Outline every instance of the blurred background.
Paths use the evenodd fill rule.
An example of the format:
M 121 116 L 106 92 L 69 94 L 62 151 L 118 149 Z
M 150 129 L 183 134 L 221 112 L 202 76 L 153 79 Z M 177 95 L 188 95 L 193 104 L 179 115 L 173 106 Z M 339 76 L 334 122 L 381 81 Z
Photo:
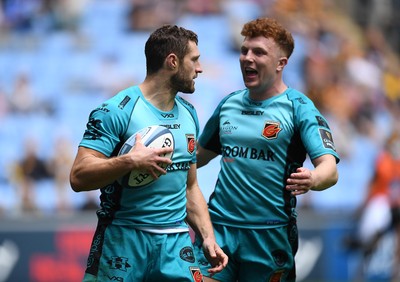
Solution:
M 98 192 L 74 193 L 69 186 L 69 170 L 83 134 L 90 111 L 123 88 L 142 82 L 145 75 L 144 43 L 150 33 L 164 23 L 176 24 L 195 31 L 199 37 L 200 61 L 204 71 L 196 80 L 196 92 L 192 95 L 181 95 L 196 106 L 202 128 L 220 100 L 232 91 L 243 88 L 238 60 L 241 41 L 240 31 L 243 23 L 260 16 L 275 17 L 291 31 L 295 39 L 295 50 L 284 73 L 286 83 L 308 95 L 329 121 L 341 160 L 338 166 L 340 178 L 335 186 L 323 192 L 312 192 L 298 198 L 300 249 L 296 259 L 298 267 L 298 281 L 400 281 L 391 278 L 400 265 L 395 250 L 399 246 L 397 233 L 390 226 L 392 218 L 390 210 L 400 202 L 400 166 L 382 166 L 381 156 L 385 154 L 395 165 L 400 160 L 400 0 L 108 0 L 1 0 L 0 14 L 0 281 L 80 281 L 86 265 L 86 259 L 96 222 L 95 211 L 99 204 Z M 199 170 L 199 182 L 207 200 L 212 191 L 219 164 L 217 160 Z M 382 172 L 388 181 L 374 182 Z

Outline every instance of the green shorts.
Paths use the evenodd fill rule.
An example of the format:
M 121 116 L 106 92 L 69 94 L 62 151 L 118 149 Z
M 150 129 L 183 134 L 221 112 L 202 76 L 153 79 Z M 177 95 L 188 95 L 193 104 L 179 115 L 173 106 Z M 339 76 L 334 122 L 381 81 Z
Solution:
M 83 281 L 119 281 L 124 282 L 135 281 L 194 281 L 198 282 L 203 281 L 198 264 L 193 251 L 192 244 L 189 232 L 166 234 L 158 234 L 141 231 L 131 227 L 112 225 L 98 227 L 93 239 L 87 263 L 87 267 Z
M 229 258 L 228 266 L 222 271 L 212 276 L 213 279 L 225 282 L 234 282 L 238 281 L 243 282 L 288 281 L 295 281 L 295 267 L 294 256 L 297 249 L 297 239 L 298 237 L 296 225 L 267 229 L 247 229 L 225 226 L 214 224 L 216 241 L 228 256 Z M 201 241 L 197 236 L 194 245 L 195 254 L 199 261 L 200 267 L 203 274 L 207 276 L 207 269 L 211 267 L 205 258 L 201 246 Z M 287 232 L 290 228 L 291 232 Z

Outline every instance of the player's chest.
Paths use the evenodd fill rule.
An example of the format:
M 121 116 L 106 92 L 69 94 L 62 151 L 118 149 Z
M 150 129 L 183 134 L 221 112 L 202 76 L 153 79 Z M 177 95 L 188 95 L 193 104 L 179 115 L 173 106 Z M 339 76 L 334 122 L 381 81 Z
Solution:
M 222 111 L 220 115 L 219 130 L 220 139 L 222 144 L 228 144 L 232 145 L 236 144 L 240 146 L 281 146 L 286 144 L 294 133 L 294 125 L 292 115 L 286 111 L 277 111 L 273 109 L 265 108 L 239 108 L 232 111 Z
M 145 127 L 153 125 L 160 125 L 169 129 L 173 136 L 175 145 L 174 156 L 174 160 L 179 159 L 191 158 L 195 152 L 195 149 L 197 129 L 194 121 L 191 116 L 185 113 L 171 113 L 162 115 L 158 113 L 147 112 L 147 114 L 133 114 L 129 126 L 127 135 L 132 134 Z

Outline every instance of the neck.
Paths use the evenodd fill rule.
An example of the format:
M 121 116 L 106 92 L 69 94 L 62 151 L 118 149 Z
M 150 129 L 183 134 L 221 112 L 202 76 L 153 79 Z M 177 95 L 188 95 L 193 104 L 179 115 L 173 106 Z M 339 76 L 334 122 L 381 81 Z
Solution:
M 284 84 L 283 83 L 277 87 L 273 87 L 266 89 L 254 89 L 256 88 L 250 89 L 249 87 L 249 96 L 252 100 L 259 101 L 265 100 L 272 97 L 276 96 L 282 93 L 287 90 L 288 87 Z
M 154 77 L 150 78 L 152 79 L 146 78 L 144 82 L 139 85 L 140 90 L 147 101 L 157 108 L 162 111 L 171 111 L 173 108 L 175 103 L 175 99 L 177 92 L 169 87 L 169 83 L 165 79 L 161 80 Z

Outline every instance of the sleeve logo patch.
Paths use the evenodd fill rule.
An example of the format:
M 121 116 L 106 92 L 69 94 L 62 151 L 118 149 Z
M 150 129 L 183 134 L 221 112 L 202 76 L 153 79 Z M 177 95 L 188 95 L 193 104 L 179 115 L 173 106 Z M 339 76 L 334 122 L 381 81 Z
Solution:
M 123 100 L 122 100 L 118 106 L 119 109 L 123 109 L 126 105 L 131 99 L 129 96 L 125 96 Z
M 319 129 L 320 135 L 323 142 L 324 147 L 327 148 L 331 149 L 335 151 L 336 151 L 335 146 L 333 140 L 333 138 L 330 132 L 325 129 Z
M 320 116 L 315 116 L 316 119 L 318 123 L 318 125 L 329 129 L 329 125 L 328 124 L 324 118 Z
M 280 124 L 279 122 L 267 121 L 264 126 L 264 128 L 262 132 L 262 136 L 269 140 L 272 139 L 276 139 L 278 135 L 278 134 L 282 129 L 280 128 Z
M 196 146 L 195 137 L 194 139 L 194 134 L 186 134 L 187 146 L 187 151 L 192 155 L 195 150 Z

